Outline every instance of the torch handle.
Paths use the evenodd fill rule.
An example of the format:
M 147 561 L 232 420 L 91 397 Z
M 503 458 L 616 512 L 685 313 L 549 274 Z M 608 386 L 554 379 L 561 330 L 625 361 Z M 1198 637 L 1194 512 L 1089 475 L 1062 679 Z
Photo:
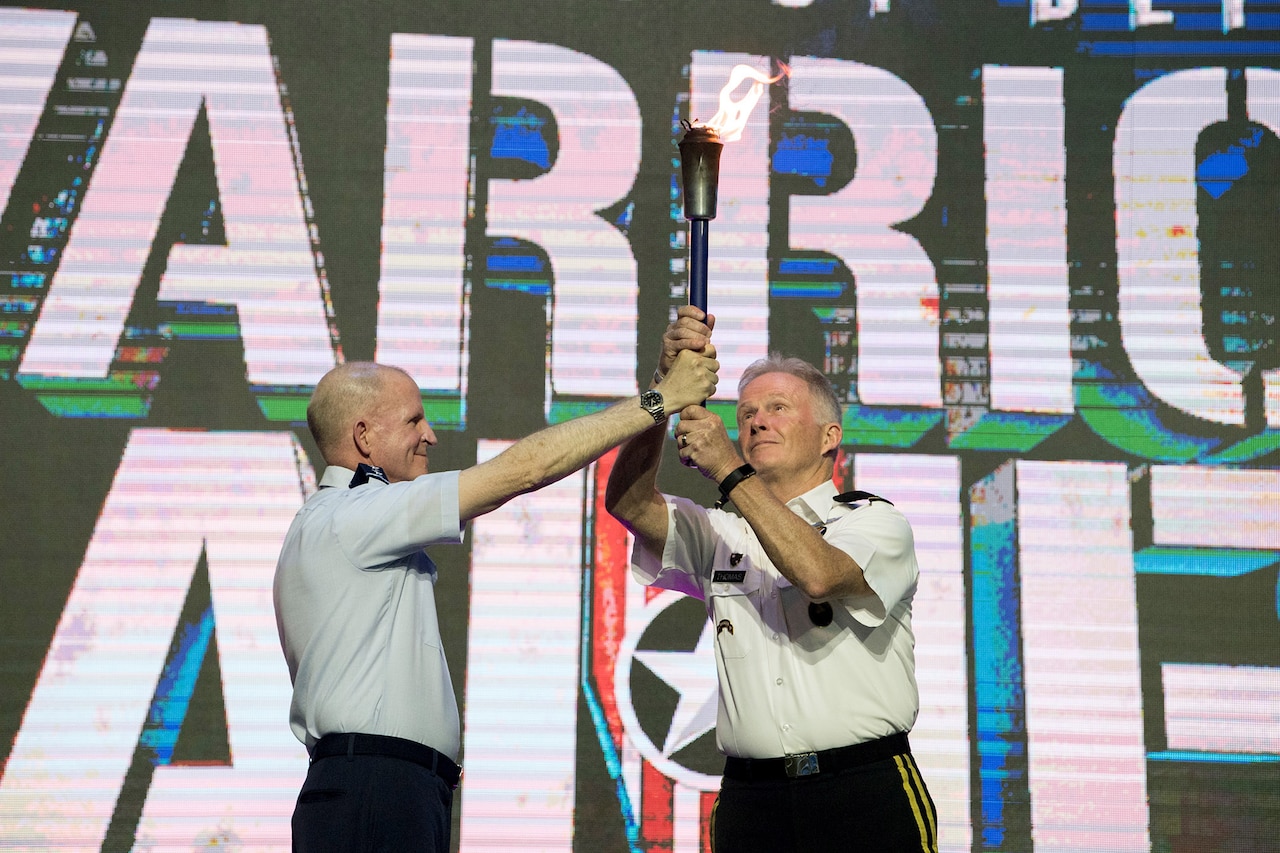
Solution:
M 706 313 L 708 301 L 707 271 L 708 267 L 709 221 L 705 219 L 691 219 L 690 223 L 690 251 L 688 295 L 689 304 L 694 306 Z

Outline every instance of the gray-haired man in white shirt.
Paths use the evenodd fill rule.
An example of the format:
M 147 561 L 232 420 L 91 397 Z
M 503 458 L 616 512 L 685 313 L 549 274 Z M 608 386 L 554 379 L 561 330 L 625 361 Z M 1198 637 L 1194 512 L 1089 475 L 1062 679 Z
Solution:
M 713 510 L 658 492 L 656 481 L 665 432 L 653 428 L 624 445 L 612 470 L 605 505 L 636 537 L 632 574 L 644 584 L 677 590 L 704 600 L 713 625 L 720 687 L 716 742 L 728 758 L 712 824 L 713 847 L 724 853 L 811 853 L 852 850 L 886 853 L 937 853 L 936 814 L 906 739 L 919 709 L 910 607 L 919 575 L 910 525 L 888 501 L 865 493 L 838 494 L 831 478 L 842 437 L 840 404 L 824 375 L 806 362 L 774 355 L 748 366 L 741 379 L 737 409 L 740 455 L 721 420 L 700 405 L 684 410 L 674 434 L 682 462 L 717 483 L 723 499 Z M 694 307 L 683 307 L 665 335 L 656 378 L 668 371 L 685 352 L 709 347 L 713 319 Z M 738 515 L 719 508 L 731 498 Z

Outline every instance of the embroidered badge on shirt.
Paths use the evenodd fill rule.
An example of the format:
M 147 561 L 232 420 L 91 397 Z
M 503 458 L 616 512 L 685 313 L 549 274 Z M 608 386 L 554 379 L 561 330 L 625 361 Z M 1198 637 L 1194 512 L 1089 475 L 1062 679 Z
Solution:
M 713 572 L 713 583 L 742 583 L 745 578 L 746 570 L 729 571 L 731 570 L 717 570 Z
M 730 558 L 730 566 L 737 566 L 742 560 L 744 555 L 740 553 L 731 553 Z

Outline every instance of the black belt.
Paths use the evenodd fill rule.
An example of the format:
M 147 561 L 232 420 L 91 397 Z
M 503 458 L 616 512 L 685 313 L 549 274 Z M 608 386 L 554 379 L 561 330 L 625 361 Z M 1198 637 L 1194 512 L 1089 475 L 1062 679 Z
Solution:
M 726 777 L 744 781 L 794 778 L 824 774 L 873 763 L 910 752 L 907 733 L 898 733 L 875 740 L 827 750 L 778 757 L 757 759 L 727 756 L 724 773 Z
M 414 741 L 388 736 L 353 733 L 334 733 L 323 736 L 310 751 L 312 762 L 325 758 L 340 756 L 367 755 L 390 757 L 413 762 L 428 769 L 442 779 L 452 788 L 457 789 L 461 776 L 461 768 L 445 755 L 430 747 Z

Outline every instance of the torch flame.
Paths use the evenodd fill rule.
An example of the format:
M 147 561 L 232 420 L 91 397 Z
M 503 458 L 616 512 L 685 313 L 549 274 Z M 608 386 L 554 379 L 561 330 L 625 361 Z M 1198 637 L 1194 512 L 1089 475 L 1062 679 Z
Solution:
M 729 80 L 719 93 L 719 111 L 709 120 L 705 122 L 695 120 L 691 125 L 715 129 L 725 143 L 739 140 L 751 113 L 765 91 L 765 86 L 782 79 L 789 71 L 785 65 L 777 76 L 771 77 L 749 65 L 738 64 L 731 70 Z M 743 82 L 753 80 L 745 95 L 734 101 L 733 94 Z

